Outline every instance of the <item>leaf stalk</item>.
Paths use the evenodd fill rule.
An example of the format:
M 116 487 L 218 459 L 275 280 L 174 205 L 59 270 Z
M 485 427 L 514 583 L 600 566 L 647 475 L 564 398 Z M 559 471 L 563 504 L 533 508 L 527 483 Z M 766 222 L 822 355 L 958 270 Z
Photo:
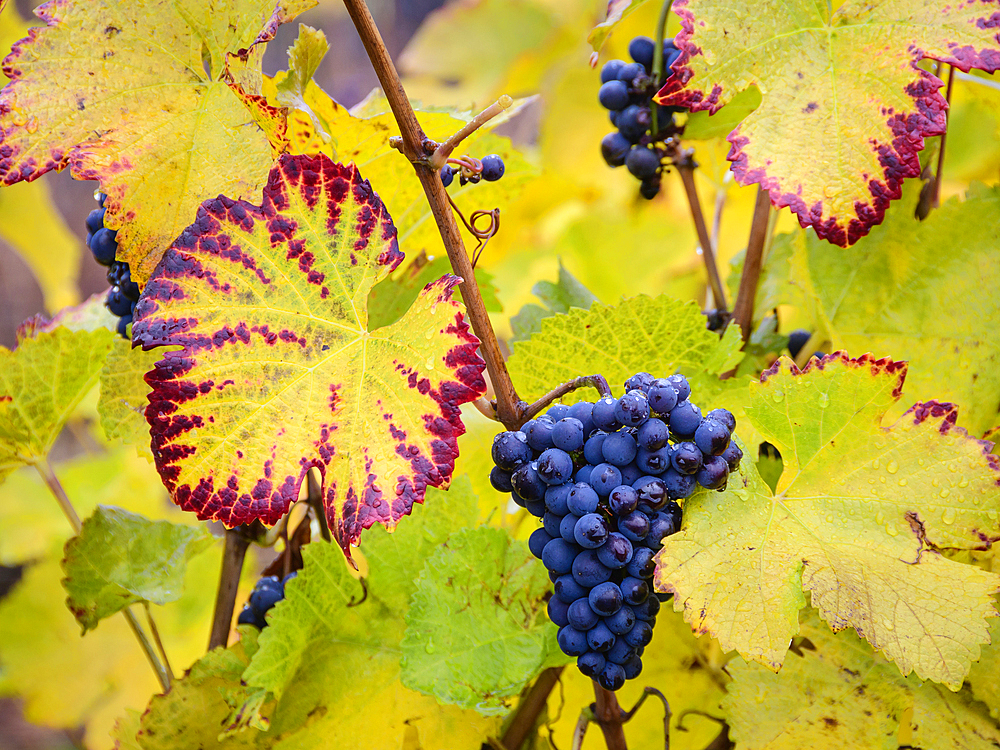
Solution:
M 768 192 L 759 186 L 753 217 L 737 298 L 734 304 L 733 321 L 740 326 L 742 338 L 745 346 L 752 332 L 753 317 L 756 295 L 762 268 L 763 253 L 767 238 L 771 207 Z
M 708 231 L 694 179 L 694 170 L 697 165 L 693 158 L 693 151 L 688 150 L 674 163 L 683 183 L 690 211 L 696 230 L 716 309 L 724 315 L 728 312 L 724 288 L 721 281 L 712 241 Z

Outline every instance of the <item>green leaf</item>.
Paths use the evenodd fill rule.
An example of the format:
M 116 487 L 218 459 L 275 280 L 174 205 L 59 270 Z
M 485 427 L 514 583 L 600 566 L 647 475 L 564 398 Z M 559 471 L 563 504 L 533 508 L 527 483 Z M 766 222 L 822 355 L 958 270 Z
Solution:
M 516 316 L 512 317 L 510 323 L 514 333 L 511 342 L 526 340 L 541 329 L 541 320 L 558 313 L 567 313 L 572 308 L 588 309 L 598 298 L 566 270 L 560 261 L 557 282 L 539 281 L 532 289 L 532 293 L 543 303 L 544 307 L 533 304 L 525 305 Z
M 399 320 L 417 298 L 421 290 L 427 285 L 450 273 L 451 267 L 449 259 L 444 256 L 427 261 L 426 255 L 421 255 L 416 261 L 400 269 L 373 286 L 368 298 L 369 327 L 372 331 L 391 324 Z M 491 274 L 479 267 L 475 272 L 476 280 L 483 298 L 484 304 L 488 312 L 500 312 L 502 307 L 497 297 Z
M 977 699 L 985 703 L 994 719 L 1000 720 L 1000 670 L 1000 619 L 994 619 L 990 629 L 990 645 L 983 647 L 981 657 L 978 662 L 973 664 L 968 676 L 968 681 L 973 693 Z
M 84 521 L 80 534 L 67 543 L 62 568 L 66 575 L 63 584 L 68 594 L 67 605 L 83 628 L 83 632 L 96 627 L 99 620 L 104 619 L 137 602 L 163 604 L 180 599 L 188 560 L 212 544 L 214 539 L 204 528 L 178 525 L 165 521 L 152 521 L 142 516 L 113 507 L 99 506 L 93 515 Z
M 879 223 L 891 199 L 899 198 L 902 179 L 920 174 L 918 155 L 924 138 L 945 132 L 947 103 L 938 89 L 942 82 L 916 65 L 923 58 L 937 59 L 966 71 L 973 67 L 991 71 L 1000 66 L 1000 48 L 989 6 L 979 3 L 941 5 L 914 0 L 875 3 L 853 0 L 837 5 L 805 0 L 754 0 L 736 9 L 707 0 L 679 0 L 672 6 L 684 28 L 674 39 L 684 53 L 656 100 L 662 103 L 715 112 L 747 87 L 756 86 L 762 93 L 761 105 L 729 135 L 734 176 L 739 184 L 761 183 L 776 207 L 790 206 L 804 226 L 812 226 L 820 237 L 846 247 Z
M 784 470 L 773 495 L 750 461 L 744 461 L 725 493 L 699 492 L 686 502 L 682 532 L 670 537 L 658 557 L 656 589 L 676 592 L 675 605 L 698 632 L 711 632 L 724 647 L 776 670 L 782 665 L 808 590 L 821 615 L 836 632 L 851 627 L 895 662 L 903 674 L 915 673 L 957 689 L 987 640 L 987 618 L 996 615 L 991 595 L 1000 585 L 1000 576 L 944 558 L 937 549 L 983 549 L 1000 537 L 1000 464 L 985 445 L 954 426 L 954 407 L 933 402 L 917 404 L 894 424 L 882 426 L 885 413 L 900 397 L 906 364 L 866 357 L 854 360 L 834 354 L 799 371 L 786 357 L 779 360 L 752 388 L 746 414 L 751 424 L 781 452 Z
M 744 120 L 761 105 L 761 93 L 755 86 L 742 91 L 717 112 L 701 111 L 690 113 L 684 125 L 683 136 L 685 140 L 706 140 L 726 137 Z
M 809 641 L 799 641 L 794 655 L 789 657 L 779 674 L 737 658 L 727 669 L 734 678 L 722 703 L 731 729 L 731 737 L 745 750 L 801 750 L 841 750 L 848 747 L 894 750 L 898 747 L 947 748 L 990 747 L 1000 743 L 1000 730 L 965 690 L 955 694 L 935 684 L 922 684 L 915 676 L 905 677 L 850 631 L 833 635 L 812 611 L 803 620 L 802 633 Z
M 288 510 L 310 466 L 321 468 L 322 490 L 329 525 L 345 553 L 365 529 L 378 522 L 390 528 L 423 498 L 427 486 L 447 487 L 463 427 L 458 406 L 479 396 L 485 389 L 477 344 L 451 291 L 457 279 L 451 275 L 428 285 L 398 323 L 371 332 L 365 304 L 371 288 L 402 260 L 387 210 L 355 168 L 336 164 L 325 157 L 283 156 L 273 171 L 261 207 L 223 197 L 204 203 L 197 221 L 170 247 L 137 308 L 132 337 L 146 348 L 179 345 L 183 350 L 166 352 L 146 380 L 152 387 L 147 415 L 158 470 L 176 503 L 204 519 L 217 519 L 232 527 L 256 519 L 272 525 Z
M 255 193 L 264 184 L 273 159 L 271 144 L 239 97 L 242 85 L 226 83 L 227 54 L 247 50 L 272 38 L 278 26 L 314 4 L 315 0 L 230 0 L 207 14 L 202 0 L 179 0 L 165 5 L 157 0 L 137 0 L 124 5 L 65 2 L 40 9 L 39 16 L 46 24 L 15 46 L 6 69 L 11 81 L 3 90 L 1 124 L 5 157 L 0 174 L 4 184 L 35 179 L 46 172 L 70 167 L 75 178 L 99 180 L 107 196 L 106 226 L 118 230 L 119 258 L 130 262 L 133 279 L 144 284 L 159 261 L 163 251 L 188 224 L 202 200 L 221 194 L 244 196 Z M 245 56 L 245 76 L 259 85 L 261 53 L 255 50 Z
M 913 218 L 911 201 L 905 200 L 887 216 L 885 224 L 852 248 L 835 251 L 810 233 L 798 232 L 775 244 L 782 259 L 774 269 L 782 285 L 781 301 L 810 306 L 821 330 L 827 331 L 835 346 L 856 354 L 870 352 L 908 361 L 908 390 L 915 399 L 951 401 L 959 406 L 959 423 L 971 432 L 980 435 L 997 423 L 997 406 L 1000 402 L 1000 329 L 993 323 L 1000 318 L 1000 298 L 983 290 L 1000 288 L 1000 264 L 996 263 L 997 230 L 1000 220 L 1000 189 L 974 185 L 963 200 L 951 198 L 921 223 Z
M 523 398 L 534 401 L 556 385 L 582 375 L 603 374 L 612 385 L 623 382 L 639 370 L 665 376 L 679 371 L 689 376 L 719 374 L 733 367 L 742 358 L 738 328 L 732 325 L 723 340 L 706 329 L 705 320 L 693 302 L 684 303 L 664 297 L 652 298 L 642 295 L 611 306 L 595 303 L 587 311 L 576 308 L 542 320 L 541 331 L 528 340 L 516 343 L 507 367 Z M 569 400 L 594 399 L 594 394 L 579 391 L 569 396 Z
M 105 329 L 73 331 L 61 326 L 50 329 L 33 321 L 34 330 L 22 330 L 18 345 L 13 351 L 0 347 L 0 482 L 15 468 L 44 460 L 67 419 L 89 390 L 96 384 L 104 359 L 112 345 L 113 333 Z
M 106 360 L 100 379 L 101 386 L 98 410 L 105 435 L 109 440 L 120 439 L 135 446 L 138 454 L 152 458 L 149 448 L 149 426 L 144 416 L 151 388 L 145 381 L 145 374 L 153 369 L 161 354 L 158 350 L 145 351 L 140 348 L 132 348 L 131 341 L 116 336 L 111 351 Z
M 289 68 L 288 74 L 277 85 L 275 98 L 279 104 L 299 110 L 309 116 L 316 131 L 324 141 L 329 141 L 331 137 L 327 124 L 320 115 L 314 112 L 306 101 L 306 92 L 323 58 L 330 49 L 324 31 L 315 29 L 304 24 L 299 24 L 299 36 L 288 50 Z
M 406 686 L 463 708 L 474 708 L 485 716 L 505 711 L 505 698 L 516 695 L 544 668 L 551 652 L 559 650 L 554 641 L 555 629 L 545 617 L 539 617 L 550 582 L 543 566 L 531 556 L 523 542 L 512 540 L 504 529 L 482 528 L 456 532 L 425 564 L 406 617 L 407 629 L 402 642 L 402 680 Z

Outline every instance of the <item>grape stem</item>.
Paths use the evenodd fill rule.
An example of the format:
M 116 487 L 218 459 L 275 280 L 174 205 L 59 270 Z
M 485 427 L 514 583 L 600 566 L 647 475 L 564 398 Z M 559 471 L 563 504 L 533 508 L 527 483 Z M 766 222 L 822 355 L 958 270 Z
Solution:
M 571 750 L 581 750 L 589 724 L 594 720 L 589 708 L 585 708 L 581 713 L 574 729 Z
M 652 76 L 655 85 L 659 87 L 663 69 L 663 43 L 669 14 L 673 0 L 665 0 L 661 10 L 656 29 Z M 653 106 L 651 110 L 651 120 L 652 128 L 651 132 L 655 134 L 659 133 L 658 107 Z
M 449 156 L 462 141 L 486 123 L 512 106 L 513 100 L 510 96 L 505 94 L 492 104 L 477 115 L 468 123 L 442 143 L 438 145 L 430 159 L 430 166 L 435 169 L 440 169 L 446 162 Z
M 437 169 L 431 163 L 439 146 L 426 137 L 409 102 L 393 62 L 364 0 L 344 0 L 345 6 L 363 43 L 401 132 L 401 151 L 411 163 L 422 185 L 455 274 L 462 279 L 459 287 L 473 331 L 480 341 L 480 350 L 496 395 L 498 419 L 509 429 L 515 429 L 521 422 L 521 410 L 517 394 L 512 382 L 475 278 L 471 263 Z M 457 136 L 464 131 L 472 132 L 474 123 L 492 108 L 488 108 L 448 141 L 458 144 Z M 502 110 L 501 99 L 496 105 Z
M 950 109 L 950 102 L 954 77 L 954 66 L 949 65 L 949 73 L 946 91 L 946 100 L 949 106 L 945 108 L 945 130 L 942 134 L 940 140 L 938 157 L 933 189 L 933 194 L 931 206 L 936 209 L 939 205 L 940 197 L 940 189 L 942 178 L 948 124 Z
M 712 241 L 707 228 L 694 178 L 694 169 L 698 166 L 693 157 L 693 151 L 689 149 L 681 151 L 680 156 L 674 163 L 681 178 L 702 251 L 702 255 L 712 292 L 715 307 L 722 315 L 726 315 L 728 311 L 724 289 L 718 269 Z
M 226 530 L 222 564 L 208 647 L 209 651 L 219 647 L 226 647 L 231 629 L 236 597 L 245 557 L 250 542 L 240 527 Z
M 611 397 L 611 391 L 606 379 L 600 375 L 592 375 L 588 376 L 581 376 L 558 386 L 530 405 L 526 405 L 522 411 L 521 420 L 517 427 L 535 416 L 557 399 L 579 388 L 586 387 L 592 387 L 598 391 L 601 397 Z
M 151 666 L 164 693 L 170 689 L 172 682 L 171 675 L 164 666 L 141 625 L 129 607 L 125 607 L 121 611 Z M 34 464 L 36 469 L 56 500 L 73 529 L 75 535 L 79 535 L 82 529 L 82 524 L 79 516 L 47 458 L 44 462 Z
M 762 268 L 763 253 L 767 238 L 771 207 L 768 192 L 759 186 L 739 289 L 733 311 L 733 321 L 740 326 L 744 345 L 749 340 L 752 330 L 756 293 Z
M 608 750 L 628 750 L 623 729 L 624 714 L 617 700 L 615 693 L 602 687 L 596 682 L 592 681 L 595 694 L 595 702 L 592 707 L 595 722 L 599 725 L 603 733 Z
M 519 702 L 514 715 L 500 739 L 500 744 L 507 750 L 518 750 L 534 729 L 538 716 L 547 703 L 548 697 L 561 676 L 564 667 L 545 669 L 539 676 L 533 685 Z

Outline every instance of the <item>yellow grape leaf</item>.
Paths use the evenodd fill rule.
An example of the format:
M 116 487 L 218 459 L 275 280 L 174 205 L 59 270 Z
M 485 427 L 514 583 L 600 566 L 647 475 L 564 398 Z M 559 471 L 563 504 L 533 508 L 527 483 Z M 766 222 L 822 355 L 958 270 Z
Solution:
M 784 469 L 773 495 L 749 460 L 744 462 L 724 493 L 699 492 L 686 502 L 683 530 L 668 539 L 658 556 L 657 589 L 675 592 L 675 605 L 698 632 L 711 632 L 723 646 L 777 671 L 784 661 L 790 638 L 798 632 L 798 614 L 809 590 L 814 605 L 835 632 L 851 627 L 894 662 L 904 675 L 913 671 L 957 690 L 987 639 L 988 618 L 996 615 L 991 594 L 1000 587 L 1000 576 L 944 558 L 937 549 L 984 549 L 1000 537 L 1000 460 L 988 454 L 991 445 L 971 438 L 954 424 L 956 414 L 951 404 L 918 403 L 894 424 L 882 426 L 884 414 L 900 397 L 906 364 L 866 356 L 855 360 L 838 353 L 813 362 L 801 373 L 786 357 L 779 360 L 752 388 L 746 415 L 752 426 L 781 452 Z
M 605 20 L 595 26 L 586 40 L 591 44 L 596 53 L 600 51 L 608 37 L 614 30 L 618 23 L 648 1 L 646 0 L 608 0 L 606 9 Z
M 260 207 L 221 196 L 202 205 L 195 223 L 170 247 L 137 308 L 132 337 L 146 349 L 179 344 L 183 349 L 166 352 L 146 380 L 153 387 L 146 412 L 157 469 L 176 503 L 204 519 L 217 519 L 232 527 L 256 519 L 273 525 L 298 497 L 300 485 L 310 467 L 319 467 L 329 524 L 346 554 L 363 530 L 378 522 L 391 529 L 431 487 L 448 487 L 462 427 L 459 406 L 485 391 L 482 361 L 459 304 L 451 299 L 456 277 L 448 276 L 427 285 L 400 321 L 375 331 L 368 331 L 367 299 L 370 289 L 402 261 L 393 224 L 382 202 L 355 168 L 336 164 L 326 157 L 283 156 L 273 170 Z
M 983 647 L 980 660 L 972 665 L 968 678 L 971 689 L 976 698 L 986 704 L 994 719 L 1000 720 L 1000 619 L 993 621 L 990 632 L 991 644 Z
M 919 154 L 924 138 L 945 132 L 947 102 L 938 90 L 942 82 L 916 65 L 925 57 L 948 63 L 964 71 L 976 68 L 992 71 L 1000 67 L 1000 48 L 995 11 L 991 3 L 933 3 L 920 0 L 849 1 L 831 5 L 808 0 L 754 0 L 734 8 L 706 0 L 679 0 L 672 6 L 684 27 L 674 40 L 684 53 L 657 98 L 660 103 L 714 113 L 747 87 L 756 86 L 762 93 L 761 105 L 728 136 L 733 173 L 740 184 L 758 183 L 769 192 L 773 206 L 791 208 L 803 226 L 812 226 L 819 236 L 843 247 L 851 244 L 881 221 L 890 201 L 899 197 L 903 180 L 920 174 Z
M 300 24 L 299 35 L 294 44 L 288 49 L 289 72 L 277 82 L 275 97 L 278 103 L 292 109 L 298 114 L 303 114 L 309 117 L 312 128 L 321 139 L 321 143 L 329 142 L 331 135 L 324 119 L 312 109 L 306 100 L 307 92 L 312 87 L 314 97 L 319 90 L 312 81 L 321 61 L 330 47 L 322 31 Z
M 72 330 L 57 323 L 47 323 L 36 319 L 31 321 L 19 331 L 19 343 L 13 351 L 0 347 L 0 482 L 14 469 L 24 465 L 33 465 L 45 459 L 55 440 L 73 410 L 96 383 L 105 357 L 110 350 L 114 333 L 100 326 L 94 330 Z
M 803 620 L 802 634 L 808 641 L 797 640 L 797 647 L 779 674 L 737 658 L 726 668 L 734 678 L 722 700 L 733 738 L 744 750 L 842 750 L 846 748 L 867 748 L 871 750 L 895 750 L 899 746 L 927 748 L 982 748 L 1000 745 L 1000 729 L 986 714 L 981 704 L 974 703 L 967 690 L 954 694 L 933 683 L 923 683 L 914 676 L 904 677 L 851 632 L 834 634 L 825 628 L 813 610 Z
M 103 430 L 109 440 L 120 439 L 127 443 L 133 444 L 140 455 L 151 457 L 149 446 L 149 428 L 144 415 L 151 389 L 144 379 L 145 374 L 151 370 L 162 354 L 158 351 L 144 351 L 140 348 L 131 348 L 131 342 L 116 336 L 100 377 L 101 388 L 98 409 Z
M 70 167 L 75 178 L 99 180 L 107 196 L 105 225 L 119 231 L 120 259 L 130 262 L 133 279 L 144 284 L 170 242 L 185 228 L 202 200 L 220 194 L 248 196 L 262 188 L 272 163 L 271 147 L 248 110 L 221 77 L 229 54 L 271 39 L 279 25 L 314 4 L 316 0 L 219 0 L 207 14 L 202 0 L 111 2 L 57 1 L 37 9 L 46 26 L 33 29 L 5 61 L 4 71 L 12 81 L 0 94 L 0 177 L 5 185 L 36 178 L 49 171 Z

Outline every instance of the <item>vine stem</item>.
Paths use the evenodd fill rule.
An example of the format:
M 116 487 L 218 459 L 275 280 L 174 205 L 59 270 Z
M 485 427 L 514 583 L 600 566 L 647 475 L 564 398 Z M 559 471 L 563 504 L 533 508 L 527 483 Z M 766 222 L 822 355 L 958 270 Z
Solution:
M 592 682 L 595 694 L 594 716 L 603 733 L 608 750 L 627 750 L 627 745 L 622 725 L 624 713 L 621 708 L 614 693 L 603 688 L 596 682 Z
M 689 150 L 675 165 L 682 180 L 693 221 L 695 225 L 716 308 L 721 313 L 727 313 L 727 306 L 724 289 L 721 281 L 711 238 L 709 234 L 698 195 L 694 177 L 694 170 L 697 165 L 692 158 L 692 154 Z
M 939 206 L 940 194 L 940 188 L 942 179 L 947 133 L 950 116 L 950 102 L 954 77 L 954 66 L 949 65 L 949 73 L 946 90 L 946 100 L 949 104 L 945 111 L 945 130 L 942 134 L 939 149 L 936 172 L 934 180 L 934 184 L 932 202 L 932 207 L 936 208 Z
M 759 186 L 753 217 L 737 298 L 734 304 L 733 319 L 740 327 L 744 344 L 749 340 L 752 330 L 754 308 L 759 279 L 762 268 L 763 252 L 767 237 L 770 214 L 770 199 L 766 190 Z
M 250 543 L 238 528 L 226 529 L 222 564 L 210 635 L 208 650 L 227 646 L 232 623 L 237 591 L 246 553 Z
M 550 404 L 573 390 L 584 387 L 592 387 L 596 389 L 602 398 L 611 396 L 611 390 L 605 378 L 600 375 L 591 375 L 589 376 L 581 376 L 558 386 L 524 409 L 521 416 L 521 424 L 534 417 Z
M 545 669 L 539 676 L 528 692 L 519 702 L 514 716 L 501 738 L 501 745 L 508 750 L 518 750 L 531 732 L 542 709 L 546 705 L 549 695 L 554 687 L 558 682 L 564 667 Z
M 653 80 L 658 86 L 663 70 L 663 43 L 668 18 L 673 0 L 665 0 L 658 19 L 654 40 L 655 40 L 653 67 L 651 74 Z M 659 134 L 658 107 L 654 106 L 651 109 L 651 117 L 652 133 Z
M 499 115 L 513 104 L 513 99 L 507 95 L 502 95 L 498 100 L 477 115 L 473 119 L 445 141 L 437 146 L 431 159 L 431 166 L 437 169 L 443 166 L 451 153 L 462 141 L 491 119 Z
M 152 668 L 164 693 L 170 689 L 172 682 L 171 675 L 161 661 L 153 646 L 138 620 L 128 606 L 120 611 L 129 625 Z M 47 459 L 42 463 L 36 463 L 35 467 L 59 505 L 73 529 L 75 535 L 80 535 L 82 524 L 79 516 L 54 471 L 50 463 Z M 152 619 L 150 614 L 150 623 Z
M 345 6 L 363 43 L 401 132 L 404 155 L 410 160 L 421 183 L 454 271 L 462 280 L 459 287 L 473 331 L 480 341 L 480 348 L 496 396 L 498 419 L 509 429 L 516 429 L 519 422 L 521 407 L 486 309 L 457 223 L 448 203 L 447 194 L 437 172 L 428 162 L 436 145 L 428 141 L 409 102 L 393 62 L 364 0 L 344 0 Z

